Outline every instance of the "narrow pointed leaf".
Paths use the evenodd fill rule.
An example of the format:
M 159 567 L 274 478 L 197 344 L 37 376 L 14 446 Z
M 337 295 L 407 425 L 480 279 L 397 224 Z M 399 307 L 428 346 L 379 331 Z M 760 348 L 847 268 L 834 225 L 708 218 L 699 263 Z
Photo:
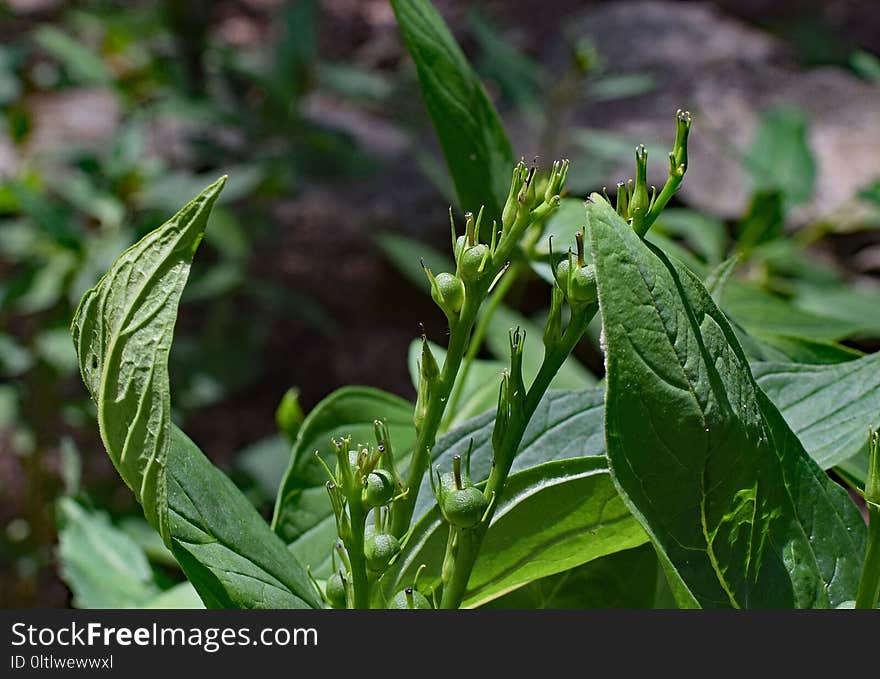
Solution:
M 512 150 L 499 118 L 483 87 L 439 13 L 427 0 L 391 0 L 404 42 L 416 66 L 424 101 L 438 136 L 463 210 L 476 213 L 483 204 L 490 219 L 498 219 L 507 196 L 513 164 Z
M 179 302 L 188 276 L 193 256 L 203 235 L 211 208 L 226 181 L 222 177 L 165 223 L 123 253 L 94 288 L 84 295 L 71 327 L 83 380 L 96 404 L 101 435 L 110 458 L 143 507 L 147 519 L 158 531 L 207 605 L 218 607 L 320 607 L 320 601 L 306 574 L 242 494 L 171 421 L 168 361 Z

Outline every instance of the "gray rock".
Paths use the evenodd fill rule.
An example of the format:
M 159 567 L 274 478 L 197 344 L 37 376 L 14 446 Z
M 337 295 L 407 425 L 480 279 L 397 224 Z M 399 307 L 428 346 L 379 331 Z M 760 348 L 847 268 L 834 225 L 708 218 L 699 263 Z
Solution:
M 569 35 L 590 38 L 598 48 L 608 74 L 648 73 L 658 86 L 653 92 L 610 102 L 595 102 L 586 97 L 575 105 L 569 125 L 598 128 L 635 140 L 660 141 L 662 146 L 651 146 L 651 181 L 659 185 L 665 178 L 665 156 L 674 132 L 672 115 L 677 108 L 690 109 L 694 115 L 690 149 L 690 169 L 681 191 L 681 199 L 697 208 L 728 218 L 740 217 L 746 209 L 750 187 L 738 157 L 750 145 L 762 110 L 780 105 L 795 105 L 803 110 L 809 123 L 808 141 L 817 161 L 814 199 L 794 215 L 799 223 L 840 210 L 860 188 L 880 176 L 880 89 L 837 67 L 800 70 L 782 42 L 704 5 L 655 1 L 609 3 L 580 12 L 567 21 Z M 557 46 L 546 56 L 550 63 L 560 67 L 569 56 Z M 632 160 L 626 158 L 608 184 L 633 173 Z

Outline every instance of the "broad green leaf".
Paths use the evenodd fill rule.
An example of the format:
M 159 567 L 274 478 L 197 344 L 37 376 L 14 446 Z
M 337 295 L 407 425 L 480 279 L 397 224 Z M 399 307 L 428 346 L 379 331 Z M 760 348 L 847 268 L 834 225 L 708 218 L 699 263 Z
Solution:
M 294 543 L 307 532 L 314 532 L 333 524 L 331 505 L 324 486 L 328 480 L 325 470 L 316 458 L 316 451 L 332 470 L 335 465 L 335 454 L 330 440 L 335 437 L 351 436 L 354 443 L 375 443 L 374 420 L 383 418 L 388 426 L 396 462 L 405 463 L 415 442 L 415 430 L 413 422 L 413 406 L 410 402 L 380 390 L 368 387 L 345 387 L 334 392 L 318 404 L 305 419 L 292 449 L 289 465 L 279 488 L 272 525 L 274 531 L 286 544 Z M 332 536 L 323 548 L 322 561 L 329 557 L 334 541 Z M 319 564 L 307 560 L 314 570 Z M 297 554 L 303 559 L 303 552 Z
M 526 430 L 504 493 L 471 576 L 464 606 L 475 607 L 534 580 L 573 568 L 596 558 L 645 543 L 646 535 L 629 514 L 613 488 L 604 457 L 602 391 L 595 389 L 580 392 L 552 391 L 544 398 Z M 427 567 L 419 582 L 437 581 L 449 530 L 441 519 L 427 479 L 423 482 L 415 512 L 416 520 L 411 537 L 392 571 L 384 577 L 386 597 L 411 583 L 417 569 L 423 562 Z M 450 470 L 454 454 L 465 456 L 469 443 L 473 441 L 471 472 L 475 482 L 486 479 L 492 461 L 491 440 L 493 413 L 484 414 L 441 437 L 436 446 L 433 464 Z
M 78 608 L 130 608 L 141 607 L 160 593 L 146 556 L 139 546 L 126 534 L 112 525 L 106 513 L 87 510 L 71 498 L 61 497 L 56 504 L 59 526 L 59 541 L 58 556 L 61 575 L 73 593 L 73 605 Z
M 876 286 L 818 285 L 806 284 L 798 287 L 795 302 L 797 306 L 809 312 L 823 315 L 841 322 L 852 323 L 857 329 L 850 334 L 859 336 L 880 337 L 880 289 Z
M 724 225 L 722 221 L 710 216 L 684 208 L 667 208 L 662 213 L 653 227 L 653 231 L 680 238 L 686 242 L 706 262 L 711 266 L 720 263 L 724 257 L 725 252 L 726 234 Z
M 203 235 L 210 210 L 226 180 L 222 177 L 165 223 L 122 254 L 94 288 L 85 293 L 73 322 L 72 331 L 83 380 L 97 406 L 101 437 L 113 463 L 142 506 L 147 520 L 156 528 L 207 605 L 217 607 L 321 607 L 321 602 L 303 570 L 243 495 L 171 421 L 168 359 L 179 302 L 195 250 Z
M 640 239 L 601 197 L 594 195 L 588 209 L 589 230 L 605 333 L 607 375 L 606 416 L 607 455 L 617 488 L 656 545 L 662 562 L 687 590 L 693 602 L 704 607 L 832 607 L 854 596 L 865 547 L 865 524 L 855 503 L 812 461 L 777 409 L 756 384 L 732 328 L 695 275 Z
M 180 210 L 173 218 L 124 251 L 94 288 L 85 292 L 71 327 L 83 380 L 98 408 L 98 418 L 102 438 L 112 461 L 143 507 L 148 521 L 168 540 L 164 471 L 171 438 L 170 391 L 167 367 L 179 300 L 189 274 L 192 258 L 201 239 L 212 207 L 225 183 L 224 176 Z
M 486 604 L 483 608 L 498 609 L 578 609 L 611 608 L 651 609 L 657 600 L 658 585 L 662 585 L 663 574 L 658 572 L 658 563 L 654 549 L 649 543 L 638 547 L 615 553 L 593 560 L 573 569 L 533 581 L 524 586 Z
M 391 0 L 404 42 L 415 63 L 425 104 L 439 138 L 463 210 L 476 213 L 483 204 L 490 219 L 499 219 L 508 191 L 514 162 L 511 147 L 497 113 L 488 98 L 479 80 L 441 17 L 428 0 Z
M 836 364 L 855 360 L 862 356 L 861 352 L 835 342 L 824 342 L 795 337 L 752 331 L 750 335 L 754 342 L 747 346 L 742 334 L 738 333 L 741 342 L 750 358 L 767 362 L 781 362 L 815 364 Z
M 731 279 L 724 289 L 721 299 L 721 305 L 725 312 L 750 332 L 803 338 L 821 342 L 832 342 L 854 335 L 862 329 L 863 324 L 852 320 L 835 318 L 829 315 L 822 315 L 800 308 L 788 301 L 762 290 L 756 286 Z
M 168 517 L 172 552 L 208 608 L 263 608 L 267 609 L 321 607 L 320 599 L 302 568 L 246 498 L 225 474 L 213 465 L 180 429 L 172 427 L 172 445 L 168 455 L 167 476 Z
M 145 552 L 127 532 L 111 524 L 106 514 L 101 511 L 87 510 L 70 497 L 61 497 L 56 504 L 59 525 L 59 540 L 58 557 L 61 575 L 73 593 L 73 606 L 85 609 L 158 608 L 204 608 L 203 603 L 190 582 L 183 582 L 162 591 L 156 583 Z
M 810 455 L 824 470 L 839 464 L 866 448 L 868 429 L 880 427 L 880 352 L 836 365 L 810 365 L 786 363 L 752 363 L 752 372 L 760 387 L 779 409 Z

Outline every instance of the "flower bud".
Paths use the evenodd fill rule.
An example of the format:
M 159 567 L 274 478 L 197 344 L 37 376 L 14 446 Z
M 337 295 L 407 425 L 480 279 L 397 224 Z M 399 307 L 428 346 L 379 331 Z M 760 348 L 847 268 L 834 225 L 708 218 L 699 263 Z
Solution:
M 431 609 L 433 608 L 426 597 L 412 587 L 408 587 L 397 593 L 391 602 L 389 608 L 394 610 L 415 609 Z
M 346 580 L 341 571 L 335 571 L 328 579 L 325 586 L 325 598 L 333 609 L 343 609 L 347 607 Z
M 393 535 L 386 533 L 373 533 L 364 541 L 364 555 L 368 569 L 375 573 L 383 573 L 391 561 L 400 552 L 400 545 L 398 540 Z
M 385 469 L 377 469 L 366 476 L 364 489 L 362 495 L 363 501 L 366 506 L 372 508 L 383 506 L 389 503 L 395 494 L 395 481 L 392 473 Z

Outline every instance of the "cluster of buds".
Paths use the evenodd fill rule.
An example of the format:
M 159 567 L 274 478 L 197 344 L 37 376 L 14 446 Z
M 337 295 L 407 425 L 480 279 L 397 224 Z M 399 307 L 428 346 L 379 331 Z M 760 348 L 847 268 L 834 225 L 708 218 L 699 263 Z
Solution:
M 372 512 L 375 526 L 368 527 L 364 535 L 363 556 L 368 572 L 376 578 L 385 571 L 400 550 L 399 541 L 387 531 L 391 506 L 394 501 L 406 495 L 403 479 L 396 469 L 387 426 L 383 420 L 374 420 L 375 445 L 353 444 L 350 437 L 338 438 L 332 440 L 336 461 L 335 468 L 332 472 L 322 458 L 318 457 L 329 478 L 326 486 L 336 522 L 337 534 L 341 540 L 336 546 L 333 558 L 334 570 L 324 588 L 324 596 L 329 605 L 339 608 L 342 601 L 351 601 L 351 569 L 346 548 L 351 548 L 353 533 L 351 509 L 356 506 L 359 517 Z M 336 553 L 340 558 L 344 568 L 338 569 L 336 565 Z
M 484 493 L 471 483 L 470 476 L 470 459 L 473 441 L 468 449 L 466 465 L 463 471 L 460 454 L 453 456 L 453 471 L 442 474 L 438 465 L 435 470 L 437 480 L 435 484 L 434 475 L 430 476 L 432 488 L 444 519 L 451 525 L 460 529 L 470 529 L 479 524 L 484 517 L 489 506 L 489 500 Z
M 424 422 L 427 415 L 428 406 L 433 392 L 437 387 L 440 377 L 440 369 L 431 349 L 426 336 L 423 331 L 421 357 L 418 363 L 419 378 L 418 382 L 416 403 L 414 411 L 414 423 L 417 434 L 421 431 Z
M 517 328 L 509 332 L 510 362 L 509 369 L 502 374 L 492 438 L 493 451 L 499 452 L 506 449 L 503 442 L 511 423 L 519 420 L 524 417 L 526 391 L 522 371 L 522 362 L 525 338 L 525 331 Z M 497 460 L 493 461 L 507 468 L 512 460 Z
M 528 168 L 522 159 L 514 168 L 508 196 L 501 215 L 501 227 L 493 220 L 488 242 L 480 240 L 484 211 L 482 206 L 476 216 L 471 212 L 466 212 L 464 234 L 458 235 L 451 209 L 449 213 L 453 251 L 456 267 L 455 273 L 443 272 L 436 275 L 422 261 L 422 265 L 431 287 L 432 297 L 451 323 L 457 319 L 469 295 L 475 295 L 479 300 L 491 288 L 506 269 L 510 255 L 529 226 L 543 223 L 559 204 L 569 168 L 569 160 L 554 161 L 549 176 L 539 189 L 535 164 Z
M 688 166 L 687 141 L 691 125 L 691 113 L 679 109 L 676 113 L 676 133 L 672 151 L 669 154 L 669 173 L 667 181 L 659 195 L 655 186 L 647 187 L 647 148 L 641 144 L 635 150 L 636 170 L 635 182 L 631 179 L 617 184 L 616 210 L 619 215 L 631 223 L 634 229 L 639 235 L 644 236 L 681 183 Z

